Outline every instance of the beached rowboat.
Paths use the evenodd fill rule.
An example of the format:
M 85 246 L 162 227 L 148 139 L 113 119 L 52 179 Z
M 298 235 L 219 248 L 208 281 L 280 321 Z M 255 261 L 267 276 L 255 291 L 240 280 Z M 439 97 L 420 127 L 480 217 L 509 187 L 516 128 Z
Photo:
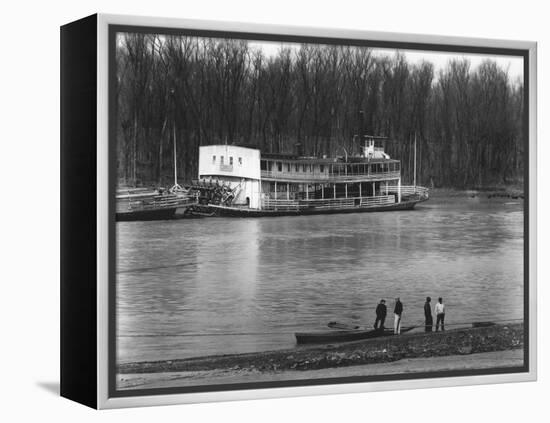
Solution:
M 323 343 L 346 342 L 367 339 L 394 335 L 394 331 L 392 329 L 378 330 L 362 330 L 359 329 L 355 330 L 338 330 L 310 332 L 302 332 L 294 333 L 298 344 Z M 401 333 L 407 332 L 413 329 L 414 327 L 401 328 Z

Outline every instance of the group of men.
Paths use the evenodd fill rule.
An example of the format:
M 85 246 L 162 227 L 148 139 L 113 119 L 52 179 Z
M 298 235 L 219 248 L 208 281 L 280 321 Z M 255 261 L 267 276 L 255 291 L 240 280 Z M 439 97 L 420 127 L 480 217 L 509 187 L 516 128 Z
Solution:
M 441 324 L 441 330 L 444 331 L 445 329 L 444 325 L 445 315 L 445 305 L 443 301 L 442 297 L 439 297 L 434 309 L 434 312 L 436 316 L 436 331 L 438 331 Z M 433 324 L 433 320 L 431 308 L 431 297 L 427 297 L 424 305 L 425 323 L 425 332 L 432 332 Z
M 386 302 L 385 299 L 381 299 L 376 309 L 376 319 L 374 325 L 374 330 L 384 330 L 384 323 L 386 318 L 387 312 Z M 395 299 L 394 314 L 394 334 L 401 334 L 401 326 L 403 310 L 403 305 L 399 297 Z M 441 330 L 444 331 L 445 307 L 442 297 L 439 297 L 438 302 L 435 307 L 434 312 L 436 316 L 436 331 L 438 331 L 441 324 Z M 424 307 L 425 321 L 425 332 L 431 332 L 433 327 L 433 320 L 431 306 L 431 297 L 427 297 Z

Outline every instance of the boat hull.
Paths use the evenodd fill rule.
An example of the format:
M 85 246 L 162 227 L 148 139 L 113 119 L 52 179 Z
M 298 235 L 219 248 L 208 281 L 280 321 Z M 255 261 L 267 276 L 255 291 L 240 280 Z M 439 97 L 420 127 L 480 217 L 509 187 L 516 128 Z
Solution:
M 345 330 L 335 331 L 311 332 L 295 333 L 296 340 L 298 344 L 332 343 L 339 342 L 347 342 L 382 337 L 395 335 L 393 329 L 377 330 L 370 329 L 372 330 Z M 401 332 L 403 333 L 413 329 L 412 328 L 402 328 Z
M 165 208 L 160 208 L 145 210 L 137 210 L 121 212 L 116 212 L 116 221 L 143 221 L 166 220 L 174 219 L 176 211 L 178 207 L 167 207 Z
M 211 213 L 216 216 L 223 217 L 258 217 L 281 216 L 298 216 L 303 215 L 326 214 L 354 213 L 373 212 L 411 210 L 421 201 L 417 200 L 411 200 L 392 204 L 367 207 L 362 207 L 330 208 L 317 208 L 313 206 L 296 210 L 261 210 L 242 207 L 235 207 L 212 205 L 207 205 L 201 206 L 202 211 Z

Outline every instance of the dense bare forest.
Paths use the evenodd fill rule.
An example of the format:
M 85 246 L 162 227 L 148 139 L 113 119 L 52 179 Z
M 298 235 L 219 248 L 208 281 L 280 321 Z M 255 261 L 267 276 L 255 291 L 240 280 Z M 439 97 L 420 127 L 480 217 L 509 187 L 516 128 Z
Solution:
M 523 84 L 511 81 L 506 71 L 489 59 L 474 69 L 467 60 L 451 60 L 444 69 L 436 71 L 431 62 L 409 63 L 403 54 L 381 55 L 368 48 L 306 44 L 295 47 L 281 48 L 276 55 L 268 55 L 244 41 L 181 36 L 164 36 L 137 34 L 119 34 L 116 55 L 117 76 L 115 121 L 117 138 L 118 179 L 121 184 L 170 185 L 173 180 L 173 142 L 176 141 L 178 174 L 182 183 L 197 178 L 198 146 L 219 143 L 255 146 L 265 152 L 293 153 L 298 140 L 307 156 L 340 155 L 358 151 L 358 142 L 353 140 L 360 127 L 359 110 L 364 112 L 364 133 L 389 137 L 386 151 L 393 157 L 402 160 L 404 182 L 412 181 L 414 139 L 416 134 L 418 181 L 428 186 L 464 188 L 513 183 L 521 179 L 523 164 Z

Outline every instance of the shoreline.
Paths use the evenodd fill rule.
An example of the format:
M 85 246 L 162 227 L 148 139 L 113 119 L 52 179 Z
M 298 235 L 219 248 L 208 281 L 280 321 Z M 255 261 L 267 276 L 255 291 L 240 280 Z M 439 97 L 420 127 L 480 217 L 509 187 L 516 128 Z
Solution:
M 523 363 L 523 348 L 518 349 L 461 355 L 438 356 L 434 357 L 407 358 L 393 362 L 303 371 L 293 370 L 262 372 L 254 369 L 189 371 L 158 373 L 136 373 L 117 375 L 117 387 L 122 390 L 141 389 L 170 388 L 241 383 L 273 382 L 350 377 L 378 376 L 421 373 L 449 371 L 483 370 L 495 368 L 508 368 L 521 367 Z
M 336 344 L 316 346 L 301 346 L 290 349 L 241 354 L 233 354 L 170 360 L 128 363 L 117 365 L 117 384 L 128 387 L 139 387 L 146 383 L 163 383 L 173 377 L 191 384 L 195 384 L 206 378 L 210 384 L 215 379 L 228 380 L 238 379 L 253 374 L 254 380 L 271 380 L 278 375 L 291 373 L 297 375 L 296 378 L 307 378 L 316 371 L 325 374 L 348 372 L 363 366 L 393 365 L 404 360 L 421 359 L 432 359 L 431 363 L 435 363 L 440 357 L 456 356 L 459 365 L 464 357 L 480 354 L 523 350 L 523 323 L 516 323 L 474 328 L 451 329 L 443 332 L 415 333 Z M 499 367 L 498 357 L 493 357 L 491 367 Z M 513 361 L 517 367 L 522 364 L 523 356 L 519 363 L 517 357 Z M 443 366 L 453 364 L 445 360 Z
M 444 187 L 438 188 L 429 188 L 430 198 L 453 197 L 459 198 L 468 197 L 474 198 L 481 197 L 490 199 L 497 198 L 524 199 L 525 196 L 523 188 L 516 185 L 512 185 L 510 186 L 496 186 L 473 188 L 448 188 Z

